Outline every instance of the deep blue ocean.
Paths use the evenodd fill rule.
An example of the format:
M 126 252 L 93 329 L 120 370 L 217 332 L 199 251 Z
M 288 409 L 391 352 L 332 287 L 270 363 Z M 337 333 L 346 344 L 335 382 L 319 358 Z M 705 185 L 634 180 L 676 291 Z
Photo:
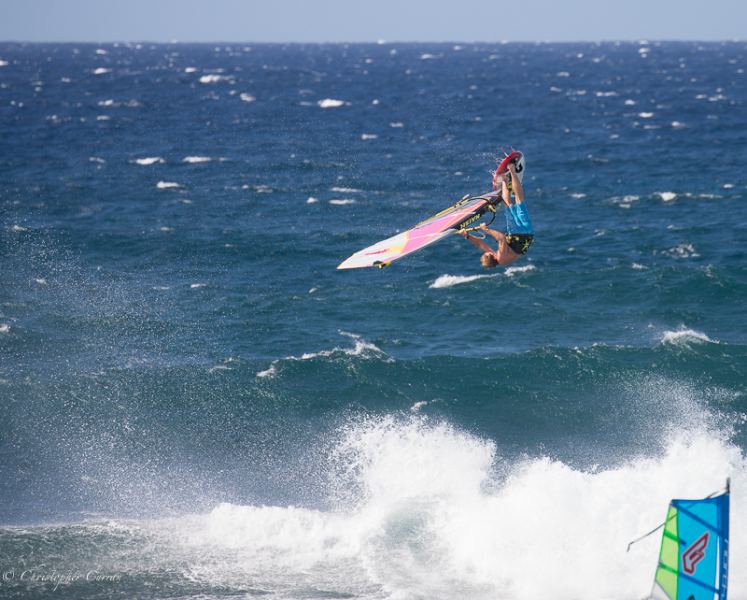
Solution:
M 626 551 L 626 543 L 663 521 L 670 497 L 704 497 L 732 478 L 731 599 L 747 599 L 747 177 L 747 43 L 640 43 L 267 45 L 243 44 L 0 44 L 0 598 L 213 598 L 450 600 L 641 599 L 650 591 L 659 549 L 658 534 Z M 502 148 L 514 147 L 526 153 L 525 192 L 537 237 L 527 256 L 507 269 L 483 270 L 475 249 L 456 235 L 382 270 L 336 271 L 337 264 L 355 251 L 413 225 L 464 196 L 487 191 Z

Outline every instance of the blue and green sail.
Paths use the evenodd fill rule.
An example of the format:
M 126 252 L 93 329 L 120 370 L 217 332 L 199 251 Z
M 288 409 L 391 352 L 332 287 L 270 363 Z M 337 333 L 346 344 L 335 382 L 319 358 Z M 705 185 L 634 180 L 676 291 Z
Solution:
M 729 508 L 730 489 L 728 479 L 725 493 L 698 500 L 687 500 L 675 499 L 671 501 L 663 528 L 662 541 L 652 597 L 662 597 L 671 600 L 726 600 L 728 576 Z

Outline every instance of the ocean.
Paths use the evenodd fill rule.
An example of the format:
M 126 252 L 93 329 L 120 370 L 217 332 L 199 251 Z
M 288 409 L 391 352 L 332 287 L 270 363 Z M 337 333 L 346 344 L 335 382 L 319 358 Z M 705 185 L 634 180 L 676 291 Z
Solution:
M 659 549 L 658 533 L 625 551 L 628 542 L 663 522 L 669 498 L 705 497 L 732 479 L 730 599 L 747 599 L 747 304 L 747 84 L 747 43 L 641 42 L 628 43 L 268 44 L 0 44 L 0 597 L 17 599 L 240 598 L 302 599 L 637 600 L 650 592 Z M 336 271 L 337 264 L 358 250 L 405 229 L 464 196 L 487 191 L 502 148 L 520 148 L 526 155 L 525 192 L 537 237 L 527 256 L 507 269 L 484 270 L 474 247 L 455 236 L 381 270 Z

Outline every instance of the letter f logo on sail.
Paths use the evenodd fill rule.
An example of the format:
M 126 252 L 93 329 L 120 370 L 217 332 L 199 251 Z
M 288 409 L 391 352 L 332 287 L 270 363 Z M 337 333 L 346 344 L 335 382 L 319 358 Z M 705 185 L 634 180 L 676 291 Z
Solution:
M 694 574 L 696 566 L 705 556 L 705 549 L 707 546 L 709 538 L 709 533 L 706 532 L 699 538 L 683 553 L 682 558 L 683 568 L 684 572 L 690 575 Z

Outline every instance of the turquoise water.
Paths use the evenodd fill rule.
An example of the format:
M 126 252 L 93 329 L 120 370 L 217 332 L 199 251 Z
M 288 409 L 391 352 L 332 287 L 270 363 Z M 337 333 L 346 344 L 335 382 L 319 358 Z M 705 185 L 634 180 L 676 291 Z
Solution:
M 742 537 L 747 357 L 745 159 L 747 128 L 744 43 L 641 43 L 617 44 L 148 45 L 0 45 L 0 398 L 4 411 L 0 426 L 0 595 L 16 598 L 203 598 L 268 596 L 274 598 L 641 598 L 649 591 L 659 544 L 652 538 L 625 554 L 626 542 L 661 522 L 670 497 L 705 496 L 733 477 L 731 598 L 747 598 Z M 483 270 L 476 250 L 456 236 L 383 270 L 335 271 L 337 263 L 361 248 L 403 230 L 463 196 L 487 191 L 501 147 L 514 145 L 527 154 L 526 195 L 537 237 L 526 258 L 505 270 Z

